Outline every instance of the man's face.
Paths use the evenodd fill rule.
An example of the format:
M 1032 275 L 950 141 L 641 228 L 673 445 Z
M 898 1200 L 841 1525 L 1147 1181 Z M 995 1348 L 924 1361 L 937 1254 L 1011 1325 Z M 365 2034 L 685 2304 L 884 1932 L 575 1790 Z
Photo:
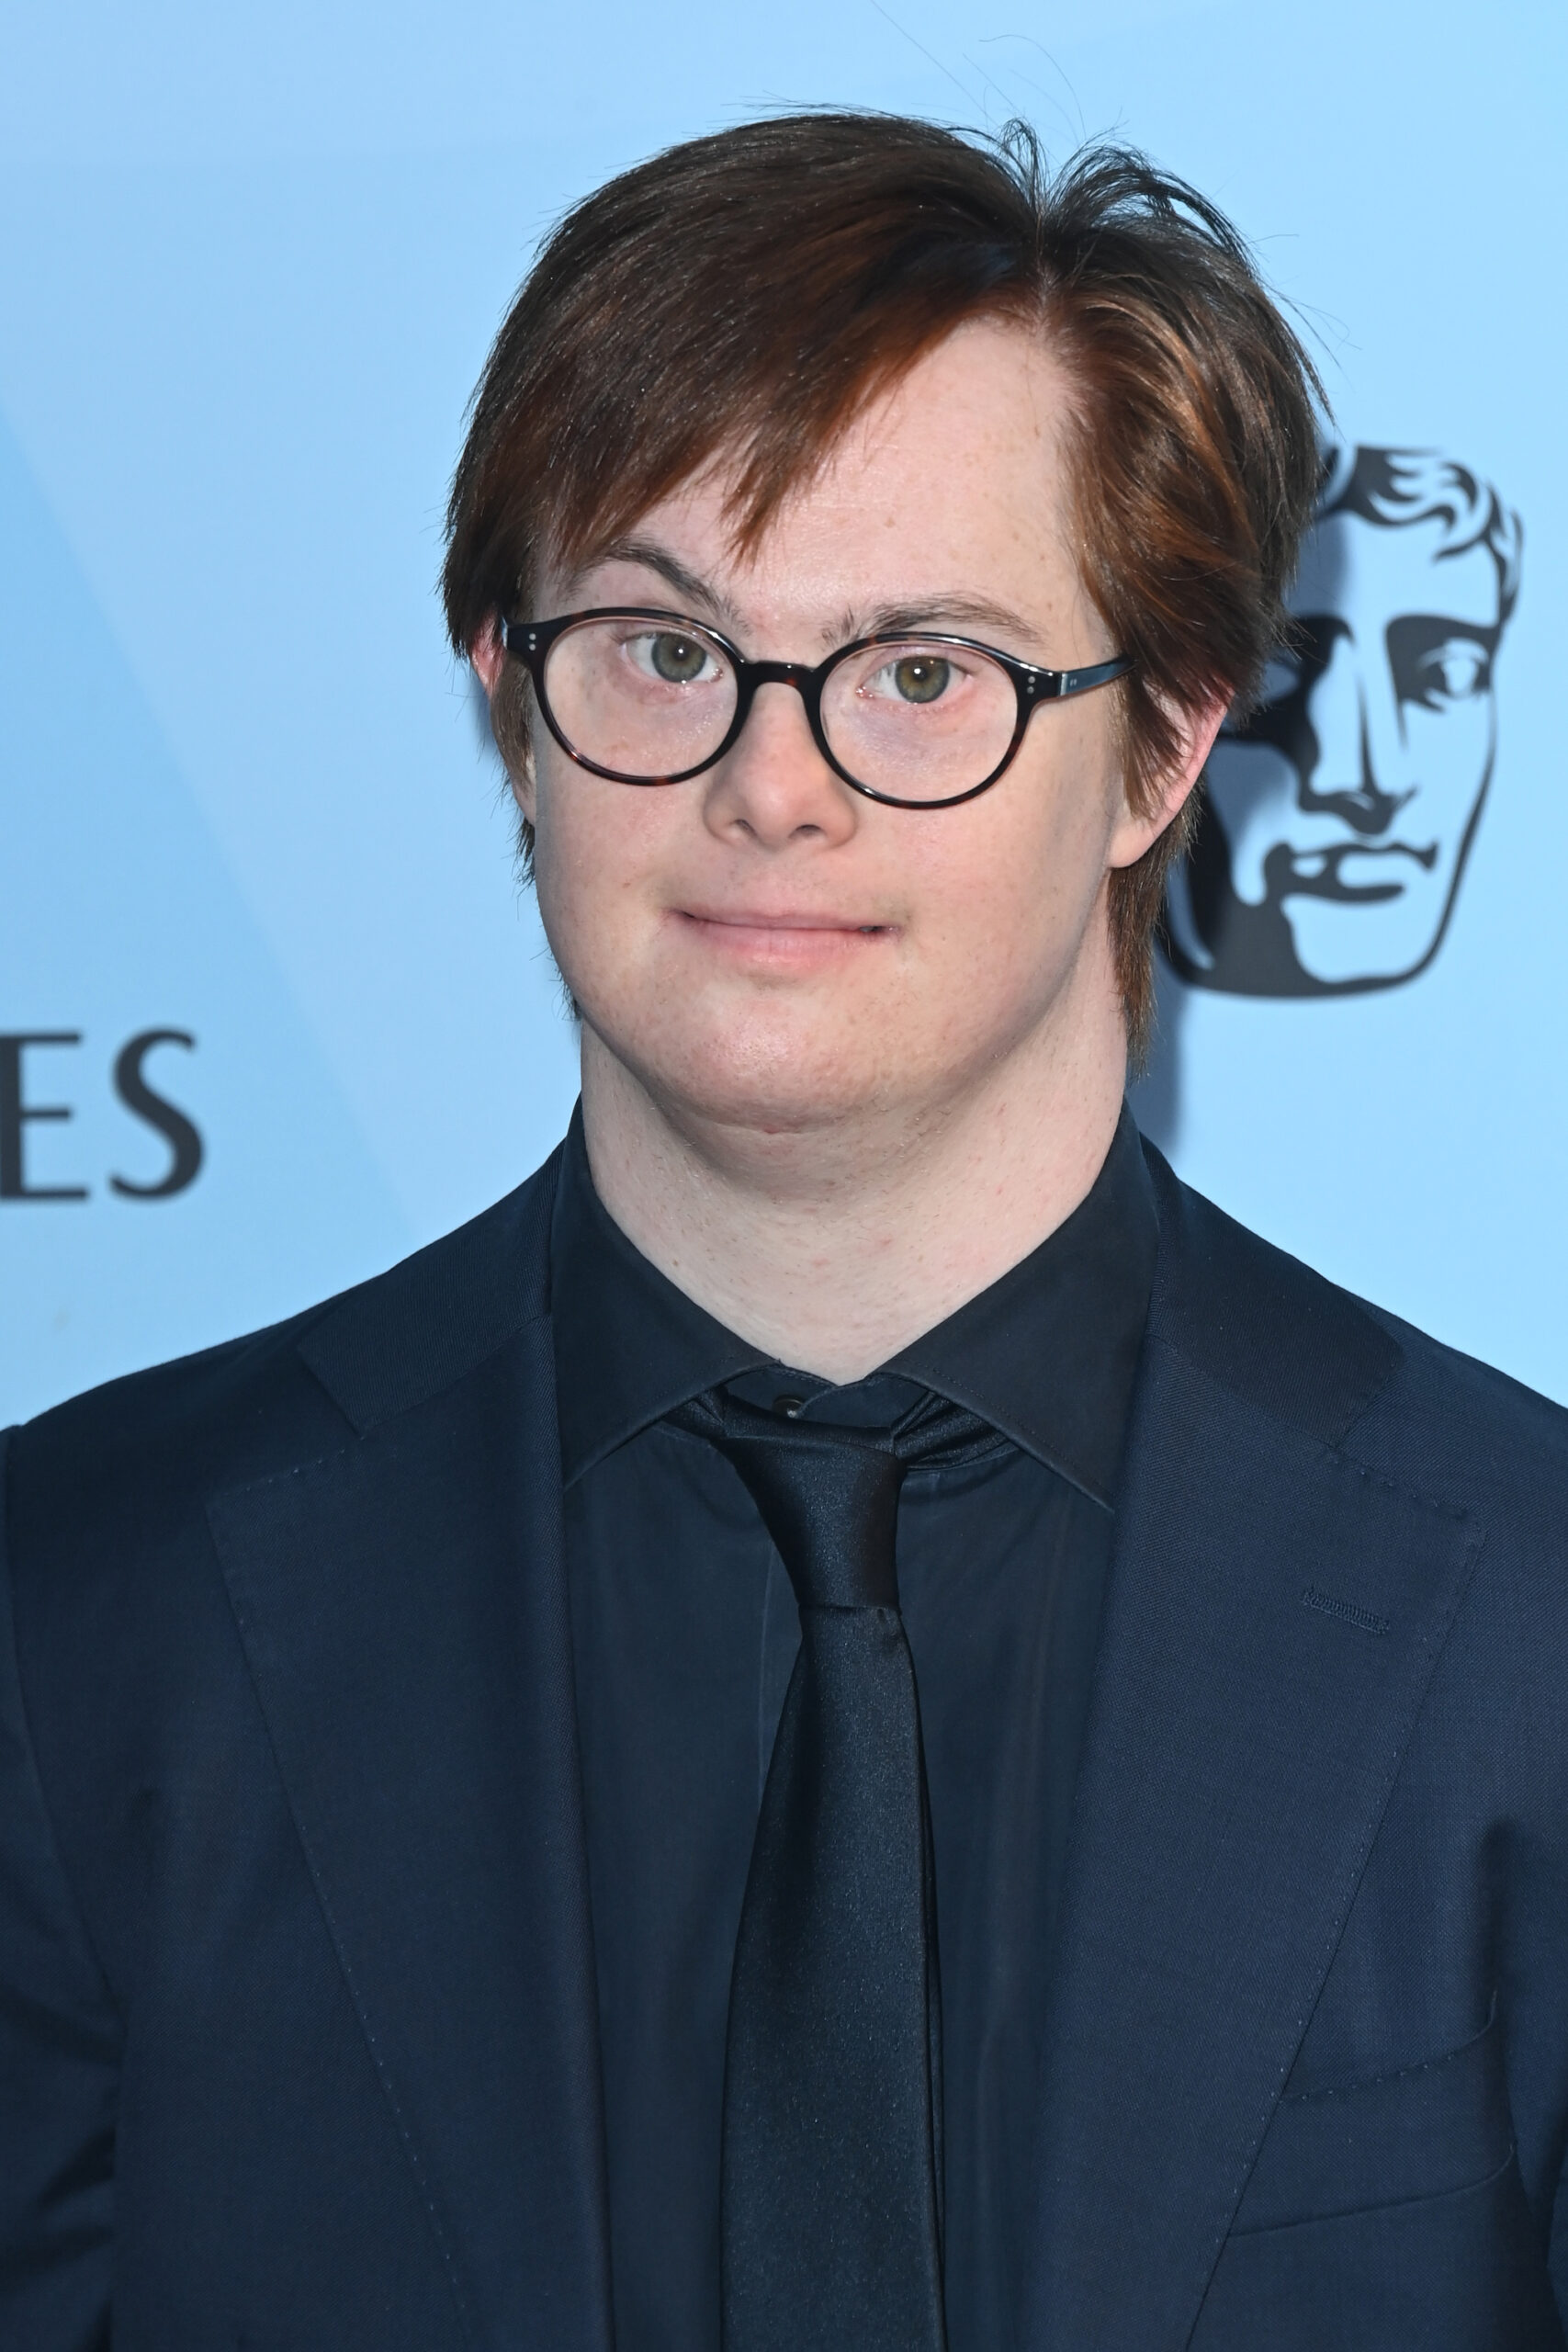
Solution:
M 584 1019 L 585 1051 L 604 1049 L 678 1121 L 770 1134 L 815 1128 L 861 1109 L 931 1114 L 1072 1019 L 1077 998 L 1113 987 L 1103 913 L 1106 866 L 1136 857 L 1163 822 L 1127 815 L 1107 691 L 1037 709 L 1017 758 L 996 786 L 967 805 L 923 811 L 874 804 L 842 786 L 818 755 L 794 688 L 761 687 L 741 739 L 719 764 L 685 783 L 641 789 L 598 778 L 570 761 L 534 716 L 534 772 L 518 795 L 536 828 L 536 873 L 546 934 Z M 1083 594 L 1066 539 L 1059 442 L 1064 387 L 1034 337 L 990 324 L 961 329 L 852 430 L 822 473 L 788 501 L 750 559 L 735 554 L 721 476 L 700 477 L 642 518 L 626 543 L 576 575 L 547 579 L 534 603 L 538 615 L 623 605 L 655 606 L 710 623 L 751 657 L 818 662 L 840 643 L 888 628 L 960 632 L 1046 667 L 1086 665 L 1116 652 Z
M 1191 864 L 1171 890 L 1171 927 L 1180 969 L 1198 983 L 1242 993 L 1292 995 L 1384 985 L 1414 975 L 1440 940 L 1491 767 L 1495 734 L 1491 668 L 1500 629 L 1498 568 L 1485 545 L 1442 556 L 1440 519 L 1388 526 L 1348 513 L 1329 515 L 1312 534 L 1292 604 L 1302 634 L 1294 658 L 1269 665 L 1263 706 L 1242 730 L 1223 732 L 1209 761 L 1210 805 Z

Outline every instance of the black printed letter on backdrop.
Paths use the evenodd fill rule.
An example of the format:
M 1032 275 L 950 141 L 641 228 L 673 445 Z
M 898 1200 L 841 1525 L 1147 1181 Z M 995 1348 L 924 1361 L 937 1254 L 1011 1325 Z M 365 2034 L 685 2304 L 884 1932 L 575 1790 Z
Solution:
M 190 1034 L 160 1028 L 138 1034 L 126 1044 L 116 1059 L 114 1076 L 115 1090 L 129 1109 L 164 1137 L 172 1156 L 164 1175 L 155 1183 L 142 1184 L 111 1174 L 109 1182 L 113 1190 L 121 1196 L 148 1200 L 167 1198 L 186 1189 L 193 1182 L 202 1165 L 203 1145 L 197 1129 L 185 1114 L 152 1089 L 142 1072 L 146 1055 L 160 1044 L 175 1044 L 193 1050 L 196 1041 Z
M 28 1046 L 75 1046 L 81 1043 L 81 1032 L 0 1033 L 0 1200 L 84 1200 L 89 1197 L 85 1186 L 31 1186 L 26 1182 L 24 1160 L 24 1128 L 28 1122 L 65 1122 L 73 1115 L 66 1105 L 28 1103 L 24 1095 L 23 1054 Z

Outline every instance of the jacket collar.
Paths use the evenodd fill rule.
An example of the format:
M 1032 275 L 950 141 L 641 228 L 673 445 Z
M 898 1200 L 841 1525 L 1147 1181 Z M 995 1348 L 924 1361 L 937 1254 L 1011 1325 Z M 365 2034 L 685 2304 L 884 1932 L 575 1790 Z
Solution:
M 319 1381 L 361 1436 L 442 1394 L 549 1313 L 549 1231 L 562 1155 L 559 1147 L 529 1181 L 478 1217 L 325 1306 L 299 1340 L 299 1352 Z

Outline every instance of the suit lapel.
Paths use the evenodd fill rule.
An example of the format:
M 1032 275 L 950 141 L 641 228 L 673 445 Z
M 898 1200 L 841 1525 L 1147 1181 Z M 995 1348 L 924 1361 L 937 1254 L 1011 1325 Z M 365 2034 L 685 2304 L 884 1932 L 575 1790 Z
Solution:
M 1155 1312 L 1134 1418 L 1096 1690 L 1080 1785 L 1043 2085 L 1042 2207 L 1032 2346 L 1151 2352 L 1185 2344 L 1263 2132 L 1328 1967 L 1436 1657 L 1466 1581 L 1480 1538 L 1464 1520 L 1393 1487 L 1342 1455 L 1299 1416 L 1264 1408 L 1214 1376 L 1225 1349 L 1224 1301 L 1175 1314 Z M 1283 1362 L 1274 1389 L 1312 1394 L 1320 1422 L 1386 1379 L 1398 1350 L 1346 1301 L 1338 1357 L 1318 1285 L 1315 1366 Z M 1268 1321 L 1268 1301 L 1239 1306 L 1248 1349 Z M 1275 1328 L 1283 1352 L 1302 1340 L 1300 1317 Z M 1195 1351 L 1172 1343 L 1185 1324 L 1200 1335 Z
M 320 1903 L 474 2342 L 497 2348 L 528 2343 L 605 2352 L 610 2326 L 596 2018 L 564 1576 L 550 1323 L 518 1302 L 515 1263 L 485 1265 L 483 1250 L 440 1307 L 442 1332 L 467 1329 L 471 1368 L 424 1338 L 437 1393 L 409 1396 L 415 1333 L 392 1330 L 406 1307 L 417 1322 L 442 1286 L 409 1278 L 402 1306 L 379 1284 L 307 1340 L 305 1352 L 362 1433 L 344 1453 L 213 1501 L 209 1514 L 237 1619 Z

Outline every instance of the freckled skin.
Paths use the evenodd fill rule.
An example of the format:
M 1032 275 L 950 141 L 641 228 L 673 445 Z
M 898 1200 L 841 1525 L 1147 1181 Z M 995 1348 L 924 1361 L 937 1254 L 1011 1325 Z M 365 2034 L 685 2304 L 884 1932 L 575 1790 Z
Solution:
M 852 1378 L 997 1277 L 1077 1205 L 1108 1148 L 1124 1083 L 1125 1041 L 1104 911 L 1108 871 L 1137 858 L 1181 805 L 1220 714 L 1198 722 L 1157 813 L 1134 818 L 1123 798 L 1111 688 L 1037 710 L 1016 761 L 992 790 L 956 808 L 916 811 L 881 807 L 848 790 L 819 758 L 794 690 L 764 686 L 740 741 L 718 766 L 682 785 L 640 790 L 591 776 L 536 726 L 534 770 L 515 788 L 536 830 L 536 879 L 547 935 L 583 1016 L 584 1112 L 594 1178 L 611 1213 L 651 1259 L 735 1329 L 802 1368 Z M 1067 390 L 1036 335 L 989 323 L 961 329 L 853 427 L 821 474 L 795 493 L 748 560 L 732 549 L 721 473 L 698 478 L 638 522 L 634 535 L 706 582 L 712 621 L 752 657 L 817 661 L 894 605 L 1048 667 L 1078 667 L 1118 652 L 1082 590 L 1067 539 L 1059 447 Z M 619 603 L 693 609 L 658 569 L 621 555 L 536 590 L 537 615 Z M 987 624 L 950 616 L 956 599 L 1005 608 Z M 472 650 L 488 685 L 499 659 L 489 638 Z

